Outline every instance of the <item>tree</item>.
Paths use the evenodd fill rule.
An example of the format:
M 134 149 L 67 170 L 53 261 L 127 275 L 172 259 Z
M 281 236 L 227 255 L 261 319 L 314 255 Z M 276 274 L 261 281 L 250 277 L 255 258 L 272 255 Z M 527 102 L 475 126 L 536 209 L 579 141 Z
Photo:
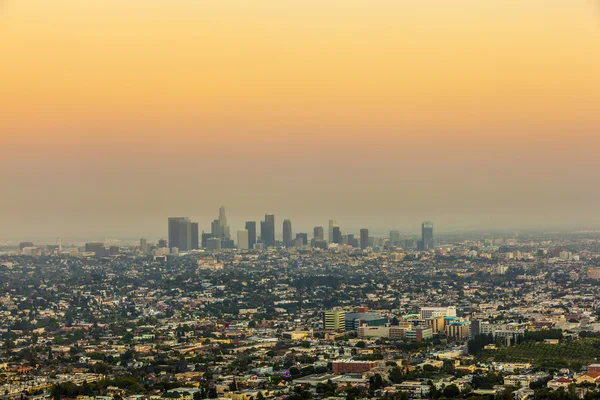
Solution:
M 445 397 L 450 398 L 454 398 L 459 396 L 460 394 L 460 390 L 455 384 L 451 384 L 451 385 L 446 386 L 443 391 L 444 398 Z
M 402 370 L 397 366 L 393 367 L 389 374 L 389 377 L 392 382 L 393 383 L 398 384 L 402 382 L 403 376 Z

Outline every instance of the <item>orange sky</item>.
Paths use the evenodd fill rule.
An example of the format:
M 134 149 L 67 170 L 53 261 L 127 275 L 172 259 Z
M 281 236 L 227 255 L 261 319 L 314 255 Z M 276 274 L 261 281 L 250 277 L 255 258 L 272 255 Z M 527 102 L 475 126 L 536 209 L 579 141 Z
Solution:
M 591 0 L 384 0 L 378 1 L 116 0 L 7 0 L 0 10 L 0 133 L 2 149 L 0 177 L 6 188 L 0 237 L 55 234 L 161 234 L 165 216 L 179 214 L 208 221 L 222 203 L 242 220 L 269 212 L 305 220 L 305 230 L 330 215 L 354 228 L 365 226 L 411 230 L 421 219 L 435 219 L 441 229 L 494 226 L 599 225 L 600 139 L 600 5 Z M 42 218 L 51 218 L 41 228 L 37 222 Z M 88 214 L 90 207 L 103 216 Z

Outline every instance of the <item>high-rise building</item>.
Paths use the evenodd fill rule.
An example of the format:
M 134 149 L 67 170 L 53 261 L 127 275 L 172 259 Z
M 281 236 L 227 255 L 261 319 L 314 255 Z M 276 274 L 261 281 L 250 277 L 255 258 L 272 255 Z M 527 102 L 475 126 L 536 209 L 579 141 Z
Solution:
M 422 238 L 418 246 L 420 250 L 428 250 L 434 248 L 433 223 L 428 221 L 422 222 Z
M 400 236 L 400 231 L 396 230 L 392 230 L 389 234 L 390 245 L 395 246 L 399 246 L 400 244 L 401 239 Z
M 275 219 L 274 215 L 270 215 L 266 214 L 265 216 L 265 220 L 261 222 L 261 240 L 267 247 L 271 246 L 275 246 Z
M 313 236 L 314 240 L 323 240 L 324 238 L 324 231 L 323 227 L 317 226 L 319 227 L 315 227 L 314 230 Z
M 224 233 L 221 227 L 219 220 L 217 219 L 218 220 L 213 220 L 213 222 L 211 224 L 211 231 L 212 237 L 217 238 L 222 238 L 224 235 Z
M 195 250 L 199 249 L 199 224 L 196 222 L 192 222 L 191 225 L 191 250 Z
M 171 249 L 175 247 L 179 249 L 179 251 L 187 251 L 191 250 L 192 246 L 191 223 L 189 218 L 185 217 L 172 217 L 168 219 L 169 241 L 169 246 Z
M 287 219 L 286 218 L 283 222 L 283 245 L 286 247 L 292 247 L 293 245 L 292 230 L 292 225 L 291 220 Z
M 21 242 L 19 245 L 19 250 L 21 251 L 25 248 L 31 247 L 35 247 L 34 246 L 33 242 Z
M 328 330 L 335 331 L 344 330 L 345 326 L 345 319 L 346 315 L 345 311 L 325 311 L 322 313 L 323 327 L 324 330 Z
M 332 236 L 333 243 L 340 244 L 344 243 L 343 242 L 343 240 L 341 230 L 338 226 L 334 226 L 336 227 L 333 227 Z
M 227 223 L 227 220 L 225 212 L 225 209 L 222 205 L 219 210 L 219 215 L 218 219 L 219 229 L 222 238 L 229 239 L 230 237 L 230 229 Z
M 256 222 L 254 221 L 247 221 L 245 225 L 245 228 L 248 232 L 248 248 L 250 249 L 254 249 L 256 242 L 257 237 L 256 232 Z
M 93 253 L 96 255 L 94 256 L 102 257 L 106 257 L 109 255 L 109 251 L 102 242 L 91 242 L 85 244 L 85 249 L 86 253 Z
M 212 238 L 213 237 L 212 233 L 208 233 L 202 232 L 201 239 L 201 248 L 207 248 L 208 246 L 208 239 Z
M 245 250 L 249 249 L 249 234 L 248 230 L 244 229 L 245 230 L 238 230 L 237 235 L 237 239 L 238 243 L 237 247 L 241 250 Z
M 335 220 L 330 219 L 329 221 L 328 228 L 328 242 L 331 243 L 335 243 L 334 239 L 334 235 L 333 231 L 336 226 L 337 228 L 337 224 Z
M 296 236 L 295 242 L 294 242 L 296 246 L 306 246 L 308 242 L 308 234 L 306 233 L 297 233 Z
M 222 240 L 223 239 L 219 238 L 212 237 L 207 239 L 207 249 L 210 251 L 217 251 L 221 250 L 221 244 Z
M 168 247 L 168 243 L 166 239 L 160 239 L 158 243 L 158 247 L 161 248 L 166 248 Z
M 364 250 L 365 249 L 369 246 L 369 230 L 365 228 L 364 228 L 360 230 L 360 248 Z
M 148 244 L 147 239 L 143 238 L 141 238 L 140 241 L 140 252 L 144 254 L 148 253 Z

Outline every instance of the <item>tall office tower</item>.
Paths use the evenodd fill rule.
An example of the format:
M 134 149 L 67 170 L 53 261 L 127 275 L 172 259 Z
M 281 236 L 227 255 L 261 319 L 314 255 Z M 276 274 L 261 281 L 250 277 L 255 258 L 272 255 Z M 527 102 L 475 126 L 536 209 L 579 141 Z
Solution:
M 248 248 L 250 249 L 254 249 L 256 242 L 256 222 L 254 221 L 247 221 L 245 225 L 245 228 L 248 232 Z
M 343 242 L 342 234 L 340 228 L 336 226 L 334 228 L 333 226 L 332 237 L 333 243 L 340 244 L 344 243 Z
M 265 217 L 265 221 L 261 221 L 261 240 L 267 247 L 271 246 L 275 246 L 275 219 L 274 215 L 270 215 L 266 214 Z
M 245 250 L 249 249 L 249 234 L 248 230 L 244 229 L 245 230 L 238 230 L 237 235 L 237 239 L 238 243 L 237 247 L 241 250 Z
M 360 248 L 364 250 L 365 249 L 369 246 L 369 230 L 364 228 L 360 230 Z
M 209 239 L 213 237 L 212 233 L 205 233 L 203 230 L 201 237 L 201 248 L 207 248 L 208 244 L 207 243 L 208 239 Z
M 336 226 L 337 228 L 337 224 L 335 220 L 331 220 L 330 218 L 328 228 L 328 239 L 329 243 L 334 243 L 334 236 L 333 231 Z
M 219 218 L 218 216 L 219 224 L 223 227 L 227 225 L 227 220 L 225 212 L 225 209 L 222 205 L 219 210 Z
M 219 227 L 218 232 L 221 236 L 214 236 L 217 237 L 221 237 L 227 239 L 229 239 L 231 235 L 230 234 L 230 229 L 227 223 L 226 212 L 225 214 L 225 209 L 222 205 L 219 210 L 219 214 L 218 219 L 218 225 Z
M 213 221 L 211 224 L 211 233 L 214 238 L 222 238 L 223 236 L 223 232 L 220 225 L 219 220 L 213 220 Z
M 148 251 L 148 245 L 147 240 L 148 239 L 142 238 L 140 240 L 140 252 L 144 254 L 146 254 Z
M 196 250 L 200 248 L 199 245 L 200 245 L 199 240 L 199 224 L 196 222 L 192 222 L 191 225 L 191 248 L 192 250 Z
M 168 243 L 167 240 L 163 239 L 160 239 L 158 243 L 158 247 L 161 248 L 166 248 L 168 247 Z
M 296 236 L 296 238 L 294 242 L 296 246 L 306 246 L 308 243 L 308 234 L 306 233 L 297 233 Z
M 390 241 L 390 245 L 394 246 L 398 246 L 400 243 L 400 232 L 396 230 L 392 230 L 389 234 Z
M 287 219 L 286 218 L 283 222 L 283 245 L 286 247 L 292 247 L 294 243 L 293 244 L 292 231 L 292 225 L 291 220 Z
M 192 246 L 191 223 L 189 218 L 185 217 L 172 217 L 168 219 L 169 241 L 169 246 L 171 249 L 175 247 L 179 249 L 179 251 L 187 251 L 191 250 Z
M 314 228 L 314 232 L 313 234 L 314 240 L 323 240 L 324 238 L 324 228 L 319 226 Z
M 433 224 L 432 222 L 426 221 L 422 223 L 422 246 L 423 246 L 422 250 L 426 250 L 434 248 Z

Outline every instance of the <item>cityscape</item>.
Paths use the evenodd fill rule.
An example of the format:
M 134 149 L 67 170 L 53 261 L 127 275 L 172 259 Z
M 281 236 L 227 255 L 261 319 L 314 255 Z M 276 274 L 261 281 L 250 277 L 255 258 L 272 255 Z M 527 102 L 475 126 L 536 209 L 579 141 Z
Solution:
M 0 364 L 3 398 L 152 399 L 158 399 L 359 398 L 435 399 L 442 398 L 595 398 L 600 377 L 600 290 L 600 234 L 596 232 L 518 233 L 500 235 L 471 233 L 436 235 L 432 221 L 422 222 L 420 237 L 391 230 L 387 236 L 372 236 L 365 227 L 356 234 L 344 232 L 334 219 L 308 233 L 294 231 L 291 219 L 283 219 L 278 230 L 276 215 L 266 214 L 263 221 L 249 221 L 233 235 L 224 206 L 206 232 L 187 217 L 168 217 L 165 238 L 153 243 L 142 237 L 136 245 L 112 245 L 101 243 L 36 245 L 30 241 L 0 249 L 2 359 Z
M 600 400 L 600 0 L 0 0 L 0 400 Z

